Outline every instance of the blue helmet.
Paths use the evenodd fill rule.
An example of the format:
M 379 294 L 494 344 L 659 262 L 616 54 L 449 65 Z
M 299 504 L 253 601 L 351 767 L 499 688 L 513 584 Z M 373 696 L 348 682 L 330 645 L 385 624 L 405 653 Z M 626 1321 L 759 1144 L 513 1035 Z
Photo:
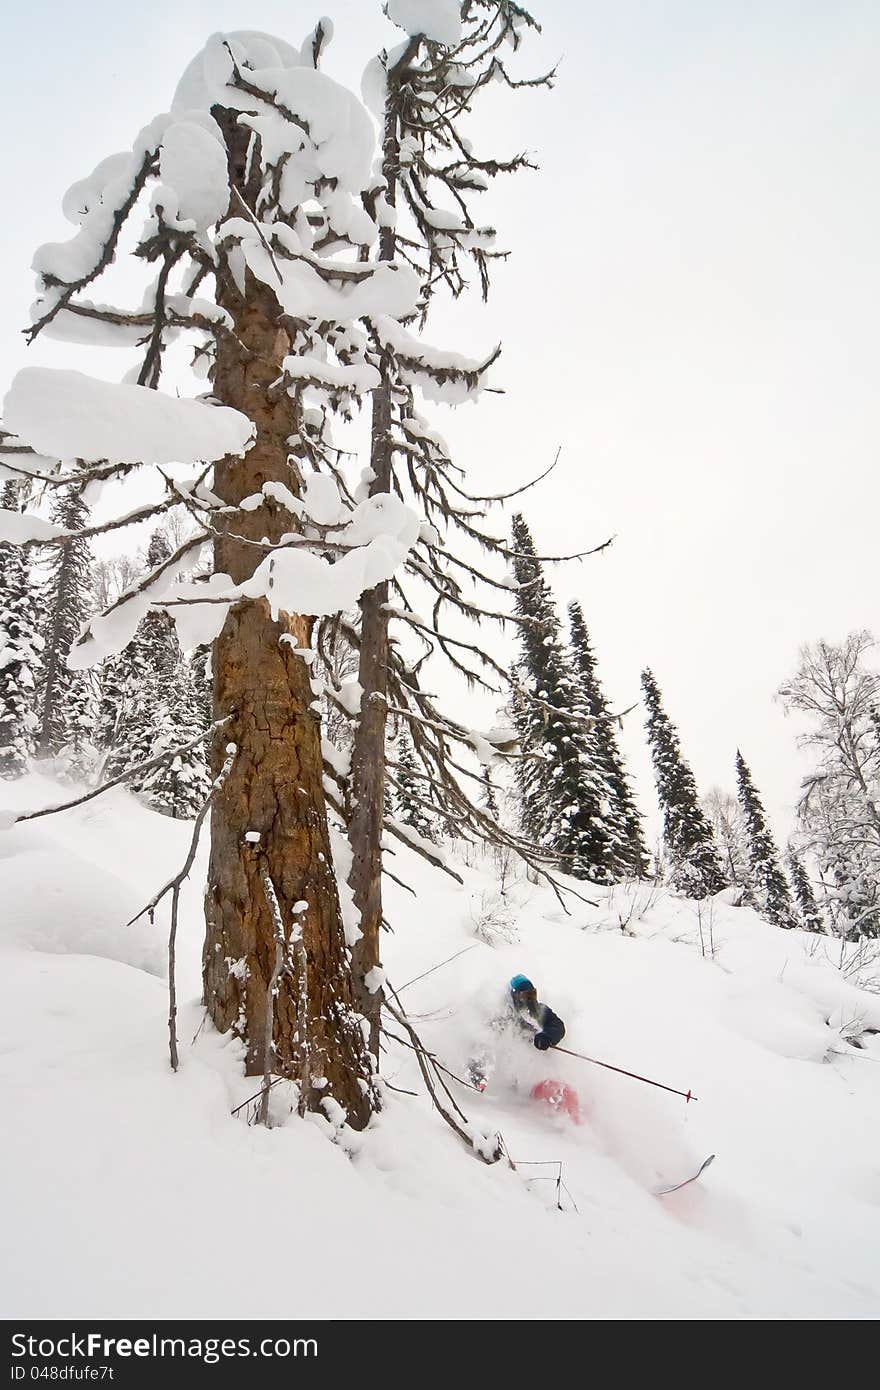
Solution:
M 512 994 L 527 991 L 534 991 L 535 987 L 533 983 L 529 978 L 522 974 L 517 974 L 512 977 L 509 987 Z

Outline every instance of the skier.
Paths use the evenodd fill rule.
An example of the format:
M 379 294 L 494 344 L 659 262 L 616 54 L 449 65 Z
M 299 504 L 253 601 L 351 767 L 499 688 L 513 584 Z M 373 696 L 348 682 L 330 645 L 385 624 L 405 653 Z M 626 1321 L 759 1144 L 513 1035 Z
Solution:
M 490 1021 L 489 1028 L 496 1034 L 513 1031 L 519 1036 L 531 1035 L 534 1047 L 541 1052 L 560 1043 L 565 1034 L 565 1024 L 549 1007 L 538 1000 L 536 989 L 530 978 L 518 973 L 510 980 L 505 1006 L 501 1013 Z M 480 1091 L 484 1091 L 495 1064 L 495 1048 L 487 1044 L 468 1061 L 468 1078 Z

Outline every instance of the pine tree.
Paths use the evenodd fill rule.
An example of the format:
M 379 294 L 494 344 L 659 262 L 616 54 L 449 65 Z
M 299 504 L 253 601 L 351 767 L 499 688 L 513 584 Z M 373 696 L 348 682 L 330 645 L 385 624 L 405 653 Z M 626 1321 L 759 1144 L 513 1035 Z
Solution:
M 85 771 L 90 762 L 93 741 L 94 701 L 93 681 L 87 672 L 71 671 L 67 665 L 67 658 L 93 608 L 90 546 L 87 540 L 75 536 L 68 543 L 50 548 L 47 575 L 42 587 L 44 611 L 44 660 L 40 691 L 40 726 L 37 747 L 39 757 L 50 757 L 65 752 L 74 771 Z M 52 520 L 67 532 L 80 532 L 88 521 L 88 508 L 79 491 L 69 488 L 59 491 L 52 509 Z
M 434 823 L 426 808 L 421 804 L 424 782 L 419 776 L 419 771 L 411 741 L 405 733 L 398 738 L 396 776 L 397 791 L 396 800 L 396 814 L 399 821 L 409 826 L 425 839 L 432 841 L 436 839 Z
M 787 854 L 788 870 L 800 915 L 801 923 L 806 930 L 818 933 L 825 933 L 825 923 L 808 874 L 802 860 L 793 846 L 789 844 Z
M 500 818 L 500 812 L 495 785 L 488 770 L 484 773 L 484 788 L 482 798 L 482 804 L 486 810 L 493 818 L 497 823 Z
M 105 663 L 99 723 L 109 744 L 106 775 L 116 775 L 192 740 L 208 726 L 205 685 L 206 677 L 204 657 L 194 666 L 183 658 L 172 619 L 163 611 L 152 611 L 143 619 L 127 649 Z M 204 746 L 200 744 L 140 777 L 131 778 L 129 785 L 155 809 L 178 819 L 195 817 L 211 785 Z M 146 557 L 147 572 L 151 572 L 169 558 L 172 551 L 162 531 L 155 531 L 151 538 Z
M 591 729 L 586 726 L 587 711 L 564 643 L 553 599 L 526 522 L 518 513 L 512 522 L 513 568 L 517 582 L 516 611 L 523 621 L 520 631 L 522 653 L 516 673 L 527 698 L 514 701 L 514 716 L 524 757 L 518 765 L 522 828 L 540 844 L 562 857 L 572 876 L 600 883 L 614 882 L 616 868 L 614 850 L 608 824 L 609 794 Z
M 156 690 L 154 707 L 156 727 L 149 754 L 150 758 L 195 740 L 205 727 L 203 694 L 198 687 L 196 675 L 191 662 L 186 661 L 181 654 L 167 681 L 164 693 Z M 145 799 L 157 810 L 179 819 L 190 819 L 195 817 L 205 801 L 211 786 L 211 779 L 202 744 L 198 744 L 151 771 L 141 782 L 140 789 Z
M 14 544 L 0 543 L 0 778 L 15 778 L 26 771 L 28 757 L 33 753 L 38 720 L 35 709 L 36 689 L 39 676 L 42 639 L 38 631 L 26 552 Z M 22 491 L 16 482 L 7 481 L 2 490 L 2 505 L 5 510 L 18 510 Z
M 797 925 L 789 887 L 779 860 L 779 854 L 766 820 L 766 814 L 748 767 L 738 749 L 736 757 L 738 794 L 744 817 L 749 853 L 750 877 L 749 894 L 759 912 L 774 925 L 789 928 Z
M 207 646 L 199 646 L 193 653 L 190 659 L 190 667 L 202 726 L 205 730 L 210 726 L 212 719 L 212 703 L 213 699 L 211 657 L 211 648 Z
M 603 771 L 611 806 L 608 822 L 615 858 L 615 876 L 621 878 L 629 876 L 647 877 L 650 871 L 650 859 L 644 839 L 641 817 L 618 743 L 611 711 L 606 701 L 598 675 L 596 659 L 580 604 L 573 601 L 569 606 L 571 646 L 575 668 L 580 679 L 580 692 L 588 714 L 596 721 L 593 738 L 599 765 Z
M 140 625 L 136 639 L 140 641 L 150 666 L 160 680 L 173 675 L 180 658 L 180 649 L 173 620 L 167 612 L 151 611 Z M 152 572 L 171 557 L 171 548 L 167 539 L 161 530 L 155 530 L 151 536 L 146 557 L 147 572 Z
M 641 680 L 648 712 L 647 729 L 663 823 L 664 846 L 669 860 L 669 882 L 687 896 L 700 899 L 720 891 L 727 884 L 710 823 L 700 805 L 695 778 L 682 754 L 677 731 L 663 709 L 659 689 L 650 670 L 644 670 Z
M 104 659 L 97 668 L 98 697 L 97 702 L 96 731 L 98 748 L 103 756 L 102 776 L 110 770 L 122 771 L 124 766 L 124 755 L 121 750 L 126 714 L 128 659 L 128 648 L 121 652 Z

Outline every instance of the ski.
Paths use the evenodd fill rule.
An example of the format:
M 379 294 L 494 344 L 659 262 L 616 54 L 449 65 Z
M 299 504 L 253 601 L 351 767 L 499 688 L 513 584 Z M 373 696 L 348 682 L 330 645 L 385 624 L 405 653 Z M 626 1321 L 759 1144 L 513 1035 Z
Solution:
M 695 1174 L 676 1184 L 656 1191 L 654 1195 L 667 1195 L 683 1188 L 698 1179 L 706 1169 L 715 1159 L 715 1154 L 710 1154 L 702 1164 Z

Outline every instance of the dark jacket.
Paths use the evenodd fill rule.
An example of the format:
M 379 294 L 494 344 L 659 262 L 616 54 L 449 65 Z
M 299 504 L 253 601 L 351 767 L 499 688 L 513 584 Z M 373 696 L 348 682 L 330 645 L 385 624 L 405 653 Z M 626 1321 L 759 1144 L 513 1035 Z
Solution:
M 560 1043 L 565 1035 L 565 1027 L 562 1021 L 547 1005 L 539 1004 L 536 1020 L 540 1026 L 534 1037 L 534 1045 L 541 1050 L 545 1050 Z

